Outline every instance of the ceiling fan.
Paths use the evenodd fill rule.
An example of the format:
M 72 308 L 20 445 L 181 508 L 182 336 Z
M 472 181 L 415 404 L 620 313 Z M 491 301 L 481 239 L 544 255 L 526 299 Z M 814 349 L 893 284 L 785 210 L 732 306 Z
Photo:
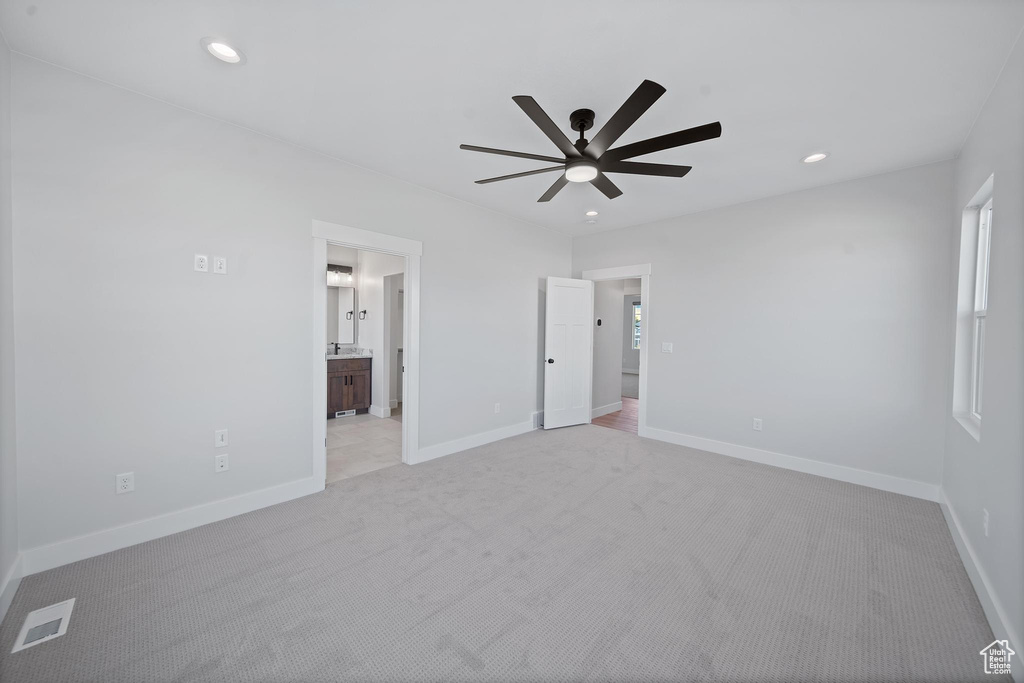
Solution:
M 556 171 L 564 172 L 537 201 L 548 202 L 569 182 L 590 182 L 611 200 L 623 193 L 605 174 L 612 173 L 681 177 L 692 169 L 688 166 L 624 161 L 638 156 L 719 137 L 721 133 L 721 124 L 716 122 L 609 149 L 666 91 L 665 87 L 646 79 L 590 141 L 584 138 L 584 132 L 593 126 L 595 113 L 588 109 L 575 110 L 570 116 L 570 127 L 579 133 L 579 139 L 574 143 L 569 140 L 532 97 L 523 95 L 512 98 L 563 154 L 563 158 L 462 144 L 459 149 L 551 162 L 557 165 L 524 172 L 477 180 L 477 185 Z

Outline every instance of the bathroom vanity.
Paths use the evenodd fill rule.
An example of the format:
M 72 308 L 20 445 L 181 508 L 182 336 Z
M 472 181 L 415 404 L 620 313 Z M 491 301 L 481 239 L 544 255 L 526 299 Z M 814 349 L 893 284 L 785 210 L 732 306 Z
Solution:
M 371 402 L 371 378 L 372 356 L 327 356 L 327 418 L 333 418 L 340 412 L 353 410 L 359 413 L 367 412 Z

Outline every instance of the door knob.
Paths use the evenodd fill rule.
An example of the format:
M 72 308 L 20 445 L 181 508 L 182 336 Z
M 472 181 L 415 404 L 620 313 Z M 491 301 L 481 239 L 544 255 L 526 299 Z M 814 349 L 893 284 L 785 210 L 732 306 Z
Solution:
M 547 358 L 547 363 L 552 364 L 555 362 L 554 359 L 550 358 L 548 360 Z

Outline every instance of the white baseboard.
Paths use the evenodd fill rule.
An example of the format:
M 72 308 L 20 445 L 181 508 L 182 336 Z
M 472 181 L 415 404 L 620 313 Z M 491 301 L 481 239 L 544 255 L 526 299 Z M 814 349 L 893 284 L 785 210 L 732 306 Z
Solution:
M 22 555 L 18 554 L 4 577 L 0 586 L 0 622 L 2 622 L 13 600 L 23 575 L 22 568 Z
M 610 413 L 621 411 L 623 406 L 621 401 L 609 404 L 592 409 L 592 413 L 591 418 L 594 419 Z
M 622 368 L 622 373 L 625 374 L 639 375 L 639 369 L 627 368 Z
M 939 489 L 938 485 L 804 458 L 660 429 L 647 427 L 641 430 L 640 436 L 719 454 L 870 487 L 935 502 L 939 501 Z
M 311 477 L 204 504 L 154 517 L 22 551 L 22 575 L 26 576 L 67 564 L 242 514 L 314 493 L 324 488 L 323 481 L 317 482 Z
M 398 399 L 390 399 L 389 402 L 389 408 L 393 409 L 397 408 L 399 401 Z
M 956 513 L 947 499 L 944 489 L 940 489 L 940 506 L 961 559 L 985 613 L 996 639 L 1009 639 L 1011 646 L 1019 651 L 1024 644 L 1010 622 L 1007 612 L 998 597 L 986 573 L 979 562 L 971 544 Z M 1024 683 L 1024 671 L 1021 666 L 1012 666 L 1015 682 Z
M 535 413 L 532 420 L 464 437 L 439 444 L 419 448 L 417 455 L 416 464 L 459 452 L 490 443 L 515 436 L 535 430 L 537 422 L 537 414 Z
M 382 407 L 370 404 L 372 405 L 368 408 L 368 412 L 376 417 L 381 418 L 386 418 L 390 417 L 391 409 L 387 407 Z

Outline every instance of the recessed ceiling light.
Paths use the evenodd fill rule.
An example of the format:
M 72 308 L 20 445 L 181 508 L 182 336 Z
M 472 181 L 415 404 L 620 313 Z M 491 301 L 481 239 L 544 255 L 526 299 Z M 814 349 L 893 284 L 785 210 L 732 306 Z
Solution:
M 587 211 L 585 215 L 589 217 L 593 217 L 598 215 L 598 211 L 590 210 L 592 211 Z
M 825 152 L 817 152 L 819 153 L 814 153 L 807 156 L 802 159 L 802 163 L 813 163 L 818 162 L 824 159 L 829 155 Z
M 237 49 L 232 47 L 222 40 L 216 38 L 209 37 L 201 39 L 201 44 L 211 55 L 224 62 L 231 64 L 244 64 L 246 60 L 244 53 Z

